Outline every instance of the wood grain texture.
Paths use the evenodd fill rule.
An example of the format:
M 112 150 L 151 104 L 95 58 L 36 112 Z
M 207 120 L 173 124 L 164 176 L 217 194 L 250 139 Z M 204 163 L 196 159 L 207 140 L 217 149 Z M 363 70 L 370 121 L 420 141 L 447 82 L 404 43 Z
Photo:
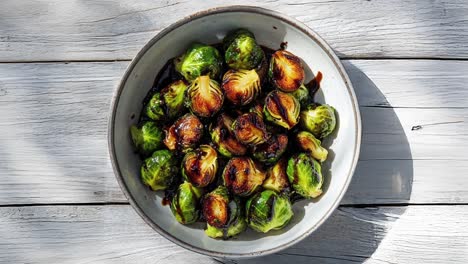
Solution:
M 131 59 L 147 41 L 164 28 L 178 20 L 195 12 L 213 7 L 231 5 L 232 1 L 223 0 L 213 1 L 172 1 L 124 0 L 120 1 L 98 0 L 67 1 L 55 0 L 33 0 L 27 1 L 3 0 L 0 9 L 0 61 L 102 60 Z M 369 1 L 319 0 L 298 2 L 293 0 L 273 0 L 269 1 L 251 0 L 241 0 L 234 3 L 239 4 L 259 6 L 278 11 L 298 19 L 319 33 L 338 53 L 342 57 L 395 57 L 468 58 L 468 51 L 465 46 L 468 39 L 468 3 L 462 0 L 420 1 Z
M 217 263 L 213 259 L 186 250 L 163 238 L 146 225 L 129 205 L 119 206 L 67 206 L 13 207 L 0 209 L 0 233 L 2 237 L 0 256 L 0 263 L 102 263 Z M 371 263 L 467 263 L 468 235 L 466 228 L 468 216 L 468 206 L 410 206 L 405 207 L 355 208 L 339 208 L 321 228 L 303 241 L 277 254 L 249 260 L 221 261 L 227 263 L 307 263 L 350 263 L 367 261 Z
M 111 95 L 128 62 L 102 63 L 84 63 L 52 63 L 0 64 L 0 125 L 2 129 L 0 156 L 0 204 L 119 202 L 126 201 L 113 175 L 107 152 L 107 117 Z M 359 203 L 392 203 L 396 202 L 431 203 L 468 202 L 468 182 L 463 180 L 466 173 L 468 156 L 465 151 L 468 147 L 466 93 L 460 83 L 468 81 L 464 75 L 468 68 L 468 62 L 422 60 L 417 62 L 405 60 L 389 61 L 385 60 L 359 61 L 352 60 L 345 63 L 359 98 L 363 123 L 363 142 L 360 161 L 350 189 L 342 203 L 348 204 Z M 441 82 L 436 81 L 440 72 L 449 68 L 452 78 L 446 78 L 446 89 L 440 89 Z M 443 97 L 445 108 L 425 107 Z M 433 81 L 406 74 L 406 70 L 419 69 L 419 74 Z M 405 89 L 401 88 L 395 80 L 404 83 Z M 441 172 L 446 180 L 440 181 Z M 394 105 L 402 107 L 389 108 Z

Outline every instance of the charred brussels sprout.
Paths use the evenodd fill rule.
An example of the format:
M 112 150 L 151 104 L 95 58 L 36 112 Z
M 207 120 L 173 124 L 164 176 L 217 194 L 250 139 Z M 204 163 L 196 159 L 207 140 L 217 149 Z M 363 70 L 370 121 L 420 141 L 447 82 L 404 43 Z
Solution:
M 336 126 L 336 122 L 335 109 L 328 105 L 312 105 L 300 112 L 300 118 L 302 127 L 313 134 L 316 138 L 322 139 L 327 136 L 331 134 L 334 130 Z
M 263 51 L 261 48 L 256 42 L 254 35 L 249 31 L 245 29 L 239 29 L 234 31 L 229 32 L 223 41 L 223 45 L 225 52 L 225 60 L 227 64 L 230 68 L 238 70 L 243 69 L 249 70 L 254 68 L 258 66 L 261 62 L 264 57 Z
M 285 151 L 288 144 L 288 136 L 284 134 L 278 134 L 270 137 L 269 140 L 262 144 L 255 147 L 253 154 L 253 157 L 257 160 L 264 163 L 269 164 L 275 163 L 281 156 Z
M 172 199 L 171 206 L 171 210 L 177 221 L 182 224 L 189 224 L 193 223 L 198 220 L 199 214 L 199 200 L 202 194 L 202 190 L 194 186 L 188 182 L 183 182 L 178 188 L 175 194 Z
M 256 165 L 253 160 L 247 157 L 235 157 L 230 159 L 224 169 L 222 176 L 224 185 L 234 194 L 241 196 L 248 196 L 257 191 L 263 182 L 265 178 L 265 172 L 260 169 Z
M 223 113 L 224 114 L 219 115 L 215 123 L 211 124 L 210 128 L 211 138 L 219 153 L 225 157 L 240 156 L 244 155 L 247 150 L 246 146 L 239 142 L 234 135 L 232 129 L 232 125 L 233 121 L 231 117 Z
M 201 138 L 203 134 L 203 125 L 200 121 L 195 115 L 191 114 L 186 114 L 178 119 L 172 126 L 165 130 L 166 134 L 163 142 L 169 150 L 173 150 L 184 151 L 195 146 Z
M 184 111 L 185 107 L 184 103 L 185 93 L 187 89 L 187 83 L 181 79 L 170 84 L 164 88 L 161 92 L 164 102 L 166 109 L 167 114 L 169 118 L 173 118 L 177 116 Z
M 226 239 L 241 233 L 247 228 L 247 225 L 244 212 L 244 208 L 239 198 L 235 197 L 228 204 L 229 209 L 228 210 L 229 218 L 226 224 L 221 227 L 217 227 L 207 224 L 207 228 L 205 232 L 209 237 L 216 238 L 221 238 Z
M 300 105 L 297 99 L 291 95 L 283 92 L 277 91 L 273 91 L 268 94 L 265 100 L 264 111 L 265 116 L 267 120 L 275 124 L 285 128 L 289 130 L 296 125 L 299 121 Z
M 266 174 L 266 178 L 264 182 L 263 183 L 263 188 L 275 191 L 279 193 L 284 191 L 288 189 L 289 187 L 289 183 L 288 178 L 286 173 L 287 161 L 286 159 L 282 158 L 273 166 L 268 169 Z
M 163 144 L 162 143 L 164 136 L 163 130 L 159 128 L 155 122 L 147 121 L 140 127 L 133 125 L 130 127 L 130 131 L 133 143 L 136 148 L 142 155 L 147 156 L 151 154 L 156 150 L 160 148 Z
M 242 115 L 241 115 L 233 122 L 232 127 L 234 134 L 239 141 L 244 144 L 253 146 L 264 143 L 269 137 L 262 117 L 261 117 L 255 113 L 247 113 Z
M 309 104 L 310 100 L 309 92 L 308 88 L 304 85 L 301 85 L 297 90 L 291 93 L 300 103 L 300 105 L 304 107 L 305 106 Z
M 155 121 L 158 121 L 164 119 L 165 117 L 164 102 L 162 98 L 160 93 L 155 93 L 147 104 L 144 111 L 145 111 L 146 116 Z
M 273 84 L 279 89 L 285 92 L 293 92 L 297 90 L 304 82 L 305 74 L 300 58 L 289 52 L 284 50 L 277 50 L 272 56 L 270 61 L 269 72 L 269 76 Z
M 247 220 L 249 226 L 256 231 L 266 233 L 271 230 L 276 230 L 281 229 L 286 226 L 294 215 L 291 204 L 287 196 L 279 194 L 271 190 L 265 190 L 259 193 L 258 193 L 249 199 L 246 204 Z
M 172 183 L 178 172 L 177 164 L 177 160 L 170 151 L 166 150 L 158 150 L 153 153 L 151 157 L 145 159 L 141 168 L 141 175 L 143 183 L 149 186 L 153 190 L 163 190 L 167 188 Z
M 228 220 L 229 210 L 228 206 L 229 202 L 229 195 L 228 191 L 225 186 L 219 186 L 214 190 L 204 196 L 203 201 L 203 206 L 202 210 L 204 219 L 206 220 L 209 225 L 220 228 L 226 225 Z
M 261 90 L 261 84 L 259 76 L 255 70 L 229 70 L 224 74 L 222 83 L 222 87 L 225 93 L 226 98 L 234 105 L 246 105 L 253 101 L 257 96 Z
M 321 145 L 321 141 L 317 139 L 314 135 L 306 131 L 300 131 L 296 136 L 296 140 L 298 145 L 302 150 L 307 151 L 311 154 L 313 158 L 317 159 L 318 161 L 323 162 L 327 159 L 328 151 L 324 148 Z
M 310 154 L 306 153 L 301 153 L 293 155 L 290 159 L 289 158 L 286 172 L 289 180 L 292 186 L 296 193 L 297 193 L 305 198 L 315 198 L 322 194 L 323 177 L 321 171 L 321 167 L 320 163 L 313 158 Z
M 216 81 L 205 75 L 206 76 L 200 76 L 193 81 L 190 85 L 187 91 L 187 99 L 188 105 L 192 112 L 197 115 L 201 117 L 210 117 L 219 111 L 223 104 L 224 98 L 223 93 L 219 85 Z
M 182 161 L 182 174 L 185 180 L 190 181 L 194 186 L 199 187 L 205 187 L 212 182 L 215 178 L 218 167 L 217 153 L 211 146 L 207 145 L 202 145 L 197 149 L 186 153 Z
M 198 77 L 203 75 L 207 75 L 214 79 L 218 79 L 221 73 L 222 69 L 222 58 L 218 50 L 211 46 L 198 43 L 195 43 L 190 46 L 186 52 L 179 57 L 175 58 L 174 63 L 176 71 L 180 73 L 186 80 L 190 82 L 194 80 Z

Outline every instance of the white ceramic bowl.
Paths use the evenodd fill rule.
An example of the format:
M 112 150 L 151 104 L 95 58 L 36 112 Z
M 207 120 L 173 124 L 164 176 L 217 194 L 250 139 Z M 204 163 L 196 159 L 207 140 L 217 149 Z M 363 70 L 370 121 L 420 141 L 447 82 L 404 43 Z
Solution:
M 136 211 L 151 227 L 170 240 L 188 249 L 211 256 L 237 258 L 259 256 L 279 251 L 299 241 L 311 233 L 327 219 L 340 202 L 352 177 L 359 155 L 361 128 L 358 105 L 349 79 L 339 60 L 328 45 L 314 32 L 302 23 L 274 11 L 254 7 L 232 6 L 207 10 L 188 17 L 168 27 L 152 39 L 137 55 L 131 63 L 114 95 L 109 124 L 109 150 L 115 173 L 123 191 Z M 285 229 L 264 234 L 249 230 L 236 238 L 225 241 L 212 239 L 204 235 L 203 224 L 185 226 L 178 223 L 170 212 L 170 208 L 161 204 L 163 194 L 150 191 L 141 181 L 139 172 L 141 161 L 132 149 L 132 145 L 129 133 L 129 126 L 137 122 L 142 106 L 141 102 L 151 87 L 158 72 L 169 59 L 184 52 L 191 42 L 197 41 L 209 44 L 220 43 L 227 31 L 237 28 L 246 28 L 254 33 L 259 43 L 270 48 L 277 49 L 282 42 L 288 42 L 287 49 L 302 58 L 309 67 L 306 71 L 308 81 L 320 70 L 323 74 L 321 89 L 316 98 L 320 102 L 325 102 L 335 107 L 339 116 L 339 126 L 329 142 L 325 142 L 330 148 L 330 160 L 324 165 L 325 189 L 324 193 L 319 199 L 297 202 L 293 207 L 295 215 L 290 223 Z

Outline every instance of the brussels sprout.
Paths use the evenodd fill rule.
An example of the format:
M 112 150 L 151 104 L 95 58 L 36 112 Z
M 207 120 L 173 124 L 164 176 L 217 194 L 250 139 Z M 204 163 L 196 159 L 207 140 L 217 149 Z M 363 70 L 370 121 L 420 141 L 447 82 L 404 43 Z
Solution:
M 261 90 L 261 84 L 259 76 L 255 70 L 229 70 L 224 74 L 222 83 L 222 87 L 225 93 L 226 98 L 234 105 L 246 105 L 253 101 L 257 96 Z
M 265 190 L 256 194 L 247 201 L 246 206 L 247 221 L 249 226 L 256 231 L 266 233 L 271 230 L 276 230 L 281 229 L 286 226 L 294 215 L 291 204 L 287 196 L 279 194 L 271 190 Z
M 305 85 L 301 85 L 297 90 L 291 93 L 300 103 L 300 105 L 304 107 L 308 105 L 310 101 L 309 91 L 307 87 Z
M 195 146 L 201 138 L 203 134 L 203 125 L 200 121 L 195 115 L 191 114 L 186 114 L 179 118 L 172 126 L 165 130 L 166 134 L 165 138 L 163 142 L 169 150 L 178 150 L 184 151 Z
M 202 190 L 194 186 L 188 182 L 183 182 L 178 188 L 175 194 L 172 199 L 171 206 L 171 210 L 177 221 L 182 224 L 189 224 L 193 223 L 198 220 L 199 216 L 199 200 L 202 194 Z
M 297 99 L 291 95 L 286 93 L 275 90 L 269 93 L 265 99 L 264 112 L 266 120 L 285 128 L 290 129 L 296 125 L 299 121 L 300 105 Z
M 261 103 L 257 103 L 253 105 L 249 110 L 249 112 L 254 113 L 255 113 L 261 117 L 263 118 L 263 105 L 259 104 Z
M 300 114 L 300 118 L 302 127 L 313 134 L 316 138 L 322 139 L 331 134 L 335 130 L 336 122 L 335 109 L 328 105 L 312 105 L 303 110 Z
M 257 191 L 263 182 L 265 178 L 265 172 L 258 168 L 258 167 L 253 160 L 247 157 L 235 157 L 230 159 L 224 169 L 222 176 L 224 185 L 234 194 L 241 196 L 248 196 Z
M 285 158 L 282 158 L 273 166 L 268 169 L 266 174 L 266 178 L 264 182 L 263 183 L 263 188 L 271 190 L 278 192 L 282 192 L 288 189 L 289 187 L 289 183 L 288 178 L 286 173 L 287 161 Z
M 299 153 L 294 155 L 289 159 L 286 171 L 289 181 L 296 193 L 297 193 L 305 198 L 315 198 L 322 194 L 323 177 L 321 171 L 321 167 L 320 163 L 313 158 L 310 154 L 306 153 Z
M 263 118 L 259 116 L 255 113 L 248 113 L 241 115 L 233 122 L 232 126 L 233 132 L 236 137 L 241 143 L 254 146 L 266 142 L 270 135 L 267 133 L 265 125 L 263 121 Z
M 203 204 L 202 208 L 203 216 L 209 225 L 220 228 L 226 225 L 228 221 L 229 214 L 229 210 L 228 206 L 229 202 L 229 194 L 227 188 L 224 186 L 219 186 L 214 190 L 204 196 L 203 200 Z
M 151 119 L 155 121 L 163 120 L 161 119 L 165 118 L 164 103 L 160 93 L 155 93 L 147 104 L 145 108 L 145 114 Z
M 182 80 L 178 80 L 173 82 L 164 88 L 161 92 L 166 108 L 167 115 L 171 118 L 178 116 L 184 110 L 185 106 L 184 104 L 185 92 L 187 89 L 187 83 Z
M 300 58 L 289 52 L 284 50 L 277 50 L 272 56 L 270 61 L 269 72 L 269 76 L 271 80 L 275 87 L 285 92 L 292 92 L 297 90 L 304 83 L 305 73 Z
M 205 187 L 209 184 L 212 183 L 215 178 L 218 167 L 217 153 L 211 146 L 207 145 L 200 145 L 199 149 L 186 153 L 182 161 L 182 174 L 185 180 L 190 181 L 194 186 L 199 187 Z
M 215 238 L 219 238 L 221 237 L 225 239 L 236 235 L 244 231 L 247 227 L 247 225 L 244 212 L 244 208 L 239 198 L 235 197 L 229 202 L 228 207 L 229 219 L 225 225 L 221 227 L 217 227 L 207 224 L 207 228 L 204 232 L 210 237 Z
M 158 127 L 158 126 L 155 122 L 147 121 L 140 127 L 133 125 L 130 127 L 130 131 L 131 135 L 134 145 L 140 153 L 146 156 L 151 154 L 156 150 L 160 148 L 163 144 L 162 143 L 164 136 L 162 129 Z
M 177 164 L 177 160 L 173 154 L 168 150 L 156 150 L 152 155 L 152 156 L 144 160 L 141 169 L 141 175 L 143 183 L 149 186 L 154 191 L 166 189 L 172 183 L 178 172 Z
M 174 59 L 174 63 L 176 71 L 180 73 L 186 80 L 190 82 L 194 80 L 198 77 L 204 75 L 209 75 L 213 79 L 218 79 L 222 71 L 222 65 L 223 63 L 222 58 L 218 50 L 211 46 L 198 43 L 193 43 L 188 49 L 185 53 L 178 57 Z
M 222 91 L 218 83 L 214 80 L 210 79 L 208 75 L 197 77 L 190 85 L 187 91 L 187 99 L 188 105 L 193 113 L 201 117 L 210 117 L 219 111 L 223 104 L 224 96 Z
M 246 146 L 239 142 L 235 137 L 232 130 L 232 125 L 233 121 L 231 117 L 223 113 L 224 114 L 219 115 L 215 123 L 211 124 L 210 128 L 212 141 L 220 154 L 226 157 L 241 156 L 245 154 L 247 150 Z
M 256 42 L 254 35 L 249 31 L 245 29 L 240 29 L 229 32 L 223 41 L 223 45 L 225 52 L 225 60 L 227 64 L 230 68 L 238 70 L 241 69 L 251 70 L 259 65 L 264 57 L 264 53 L 260 46 Z
M 311 156 L 321 162 L 323 162 L 327 159 L 328 151 L 324 148 L 321 145 L 321 141 L 317 139 L 314 135 L 306 131 L 300 131 L 296 136 L 296 140 L 299 146 L 302 150 L 307 151 L 311 154 Z
M 262 144 L 255 147 L 253 154 L 253 157 L 257 160 L 269 164 L 275 163 L 281 156 L 285 151 L 288 144 L 288 136 L 284 134 L 275 134 L 269 138 L 269 140 Z

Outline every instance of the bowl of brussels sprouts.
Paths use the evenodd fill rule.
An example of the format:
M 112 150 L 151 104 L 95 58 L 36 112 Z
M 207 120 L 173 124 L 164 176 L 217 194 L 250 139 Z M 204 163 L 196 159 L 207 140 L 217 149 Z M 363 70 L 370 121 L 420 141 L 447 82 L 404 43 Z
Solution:
M 212 9 L 194 14 L 164 29 L 145 45 L 131 63 L 113 97 L 109 122 L 109 152 L 116 178 L 129 201 L 146 223 L 166 238 L 188 249 L 215 257 L 236 258 L 261 256 L 282 250 L 308 236 L 326 220 L 338 205 L 350 182 L 359 156 L 361 127 L 358 104 L 348 77 L 339 60 L 332 50 L 317 34 L 301 23 L 278 12 L 255 7 L 232 6 Z

